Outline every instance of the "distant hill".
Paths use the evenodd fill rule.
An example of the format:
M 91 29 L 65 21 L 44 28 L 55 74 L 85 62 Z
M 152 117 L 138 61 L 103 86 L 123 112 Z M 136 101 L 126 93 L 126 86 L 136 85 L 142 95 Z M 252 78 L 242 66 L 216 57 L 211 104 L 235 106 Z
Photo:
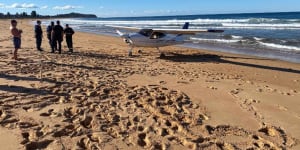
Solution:
M 59 14 L 55 16 L 51 16 L 53 17 L 64 18 L 97 18 L 97 16 L 93 14 L 86 14 L 76 13 L 72 12 L 74 13 L 64 14 Z

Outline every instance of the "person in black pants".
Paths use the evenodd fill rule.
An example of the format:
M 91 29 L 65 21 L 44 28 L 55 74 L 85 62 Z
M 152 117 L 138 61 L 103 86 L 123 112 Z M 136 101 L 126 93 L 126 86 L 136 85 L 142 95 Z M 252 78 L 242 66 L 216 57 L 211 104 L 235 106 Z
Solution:
M 64 32 L 66 36 L 66 42 L 69 49 L 69 52 L 73 53 L 73 44 L 72 37 L 75 32 L 74 31 L 71 27 L 70 28 L 68 24 L 66 24 L 66 29 L 65 27 Z
M 53 21 L 51 23 L 47 28 L 47 37 L 49 41 L 49 45 L 50 45 L 52 51 L 57 50 L 57 45 L 55 41 L 53 41 L 53 34 L 52 36 L 53 29 L 55 25 Z
M 37 25 L 35 25 L 35 32 L 36 44 L 37 50 L 42 51 L 43 51 L 41 47 L 43 34 L 41 25 L 41 21 L 39 20 L 37 20 Z
M 53 46 L 56 42 L 58 45 L 58 49 L 60 55 L 61 53 L 62 48 L 61 44 L 63 40 L 63 36 L 64 32 L 63 32 L 64 30 L 62 26 L 60 25 L 60 21 L 55 22 L 58 24 L 54 26 L 53 31 L 53 41 L 52 39 L 53 44 L 52 42 Z M 54 53 L 54 49 L 52 49 L 52 53 Z

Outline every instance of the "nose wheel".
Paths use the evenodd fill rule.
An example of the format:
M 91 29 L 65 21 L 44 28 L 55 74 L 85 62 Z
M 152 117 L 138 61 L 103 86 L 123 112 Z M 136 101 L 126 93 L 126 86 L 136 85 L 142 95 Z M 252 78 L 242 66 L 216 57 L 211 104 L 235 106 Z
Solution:
M 130 57 L 133 56 L 133 53 L 131 48 L 128 52 L 128 56 Z
M 135 47 L 131 46 L 130 45 L 130 49 L 128 51 L 128 56 L 131 57 L 133 56 L 133 48 Z
M 164 53 L 160 53 L 160 58 L 165 58 L 166 56 Z
M 133 56 L 133 48 L 132 48 L 128 50 L 128 56 L 131 56 L 129 57 Z M 141 48 L 139 51 L 138 49 L 138 53 L 141 54 L 142 52 Z
M 158 50 L 160 54 L 160 58 L 163 58 L 167 56 L 162 52 L 161 51 L 158 46 L 157 49 Z

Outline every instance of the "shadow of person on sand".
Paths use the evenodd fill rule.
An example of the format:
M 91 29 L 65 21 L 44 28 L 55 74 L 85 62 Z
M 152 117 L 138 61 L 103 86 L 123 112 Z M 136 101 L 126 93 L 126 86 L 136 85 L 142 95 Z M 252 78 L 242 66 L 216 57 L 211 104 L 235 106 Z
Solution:
M 111 71 L 117 71 L 119 70 L 109 69 L 105 67 L 103 67 L 99 66 L 101 67 L 94 66 L 94 67 L 82 65 L 66 64 L 54 62 L 45 62 L 46 64 L 50 64 L 58 66 L 67 67 L 77 68 L 91 70 L 96 70 Z
M 43 89 L 31 88 L 21 86 L 7 85 L 0 85 L 0 91 L 8 92 L 19 93 L 19 94 L 22 93 L 28 95 L 50 95 L 48 94 L 52 95 L 63 96 L 68 96 L 68 94 L 66 93 L 59 93 L 61 94 L 54 93 L 51 91 Z
M 26 150 L 40 149 L 44 149 L 48 147 L 47 146 L 53 142 L 55 140 L 43 140 L 45 141 L 41 141 L 35 142 L 36 141 L 30 142 L 29 143 L 25 145 Z
M 53 79 L 43 78 L 42 79 L 34 77 L 24 77 L 20 76 L 12 75 L 1 73 L 0 74 L 0 78 L 6 79 L 7 80 L 18 81 L 22 80 L 20 81 L 40 81 L 45 82 L 59 84 L 63 84 L 68 82 L 59 82 Z
M 270 66 L 255 64 L 248 63 L 235 61 L 230 60 L 226 60 L 226 58 L 231 59 L 246 59 L 265 60 L 272 60 L 270 59 L 258 58 L 238 57 L 230 57 L 217 55 L 211 54 L 192 54 L 188 55 L 182 54 L 172 53 L 168 53 L 171 54 L 160 58 L 161 59 L 167 60 L 175 62 L 209 62 L 222 63 L 226 63 L 236 65 L 251 67 L 263 69 L 272 70 L 278 71 L 285 72 L 300 74 L 300 70 L 297 70 L 289 68 L 285 68 Z
M 129 61 L 133 61 L 125 57 L 116 55 L 102 54 L 98 53 L 86 52 L 75 52 L 70 54 L 72 56 L 88 57 L 90 58 L 105 59 L 111 59 L 118 60 Z

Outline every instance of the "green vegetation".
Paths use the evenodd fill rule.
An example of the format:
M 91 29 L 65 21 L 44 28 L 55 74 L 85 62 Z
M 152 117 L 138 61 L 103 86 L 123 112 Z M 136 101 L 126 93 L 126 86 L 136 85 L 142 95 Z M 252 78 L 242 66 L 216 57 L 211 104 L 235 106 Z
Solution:
M 64 14 L 52 15 L 54 16 L 46 15 L 39 15 L 36 11 L 32 11 L 29 15 L 27 12 L 23 12 L 14 14 L 12 14 L 9 12 L 5 13 L 7 14 L 1 13 L 0 14 L 0 19 L 17 19 L 34 18 L 39 18 L 43 19 L 52 18 L 97 18 L 97 16 L 93 14 L 86 14 L 74 13 Z

